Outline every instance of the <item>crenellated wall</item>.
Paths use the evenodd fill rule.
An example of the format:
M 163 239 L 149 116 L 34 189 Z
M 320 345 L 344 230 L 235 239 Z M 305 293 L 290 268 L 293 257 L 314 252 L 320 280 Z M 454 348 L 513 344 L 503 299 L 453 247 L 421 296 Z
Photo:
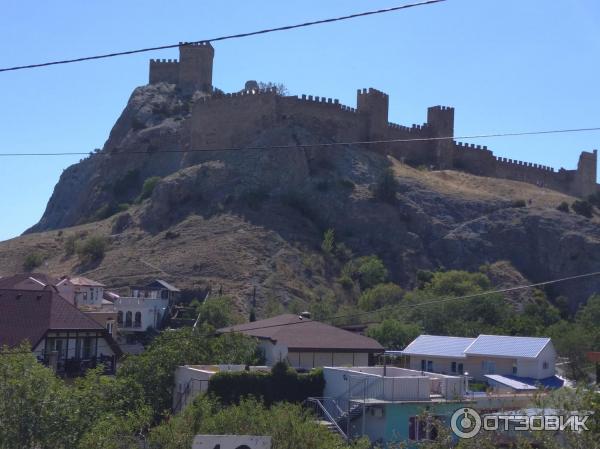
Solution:
M 149 73 L 149 83 L 152 84 L 163 82 L 171 84 L 176 84 L 183 92 L 190 93 L 197 91 L 212 92 L 212 73 L 213 67 L 214 49 L 211 44 L 207 42 L 197 43 L 188 43 L 180 42 L 179 47 L 179 52 L 180 56 L 179 61 L 175 60 L 150 60 Z

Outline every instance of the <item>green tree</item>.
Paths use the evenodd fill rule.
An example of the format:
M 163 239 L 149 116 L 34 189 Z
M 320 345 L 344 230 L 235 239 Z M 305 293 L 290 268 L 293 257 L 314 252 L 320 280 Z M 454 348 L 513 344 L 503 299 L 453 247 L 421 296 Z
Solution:
M 342 271 L 342 277 L 348 277 L 359 282 L 360 286 L 363 290 L 371 288 L 378 284 L 384 283 L 388 277 L 388 272 L 382 261 L 376 255 L 371 255 L 352 260 L 345 265 Z
M 369 328 L 367 332 L 368 336 L 375 339 L 385 348 L 391 350 L 398 350 L 403 349 L 414 339 L 421 334 L 422 330 L 419 325 L 410 323 L 403 323 L 397 320 L 391 319 L 386 319 L 381 323 Z
M 138 383 L 143 389 L 146 402 L 151 408 L 156 420 L 171 408 L 175 368 L 187 364 L 252 364 L 258 361 L 257 345 L 256 340 L 236 333 L 227 333 L 217 337 L 211 336 L 213 328 L 203 325 L 194 330 L 187 328 L 164 332 L 155 339 L 152 343 L 142 354 L 128 357 L 122 364 L 117 374 L 117 378 L 128 378 L 132 381 Z
M 364 439 L 349 446 L 337 435 L 332 434 L 323 426 L 316 423 L 313 416 L 300 406 L 286 403 L 278 403 L 269 408 L 255 399 L 242 400 L 239 405 L 224 407 L 214 400 L 201 396 L 182 413 L 152 430 L 149 438 L 151 445 L 165 449 L 189 449 L 194 436 L 198 434 L 267 435 L 272 436 L 272 449 L 366 449 L 370 446 Z
M 86 263 L 96 262 L 100 260 L 104 257 L 108 244 L 108 240 L 104 236 L 94 235 L 87 238 L 76 246 L 76 251 L 81 262 Z
M 23 269 L 27 272 L 29 272 L 42 265 L 44 259 L 42 255 L 38 253 L 31 253 L 26 256 L 26 257 L 23 263 Z
M 198 306 L 196 311 L 197 313 L 199 323 L 205 323 L 217 329 L 242 322 L 241 316 L 236 312 L 235 307 L 236 305 L 234 299 L 228 296 L 220 296 L 222 297 L 211 298 L 207 298 L 203 303 Z
M 359 307 L 364 310 L 369 311 L 378 309 L 390 305 L 398 304 L 401 300 L 405 292 L 397 285 L 392 283 L 387 283 L 385 284 L 379 284 L 363 292 L 359 298 L 358 303 Z

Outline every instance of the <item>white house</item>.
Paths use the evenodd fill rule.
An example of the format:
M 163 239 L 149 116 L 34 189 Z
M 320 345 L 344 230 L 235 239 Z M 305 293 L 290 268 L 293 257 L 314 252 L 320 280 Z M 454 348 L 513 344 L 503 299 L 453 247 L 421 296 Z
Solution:
M 95 308 L 99 308 L 102 306 L 104 293 L 104 284 L 84 277 L 70 277 L 66 276 L 56 283 L 56 286 L 62 296 L 70 302 L 78 307 L 83 306 L 89 306 Z
M 114 300 L 114 305 L 117 312 L 117 321 L 119 329 L 124 333 L 144 332 L 150 328 L 157 329 L 161 328 L 164 319 L 170 307 L 179 296 L 179 290 L 167 282 L 160 280 L 156 280 L 143 287 L 131 287 L 131 296 L 125 297 L 119 297 Z
M 370 355 L 384 352 L 384 348 L 379 343 L 373 339 L 301 316 L 290 314 L 284 314 L 271 318 L 220 329 L 219 333 L 236 332 L 258 338 L 260 347 L 264 353 L 267 365 L 271 366 L 280 361 L 285 361 L 291 366 L 298 369 L 307 369 L 326 366 L 368 366 L 370 361 Z
M 475 338 L 421 335 L 408 345 L 401 353 L 409 358 L 409 368 L 417 370 L 455 375 L 468 373 L 471 378 L 496 384 L 510 381 L 523 381 L 526 385 L 549 379 L 551 384 L 555 378 L 555 367 L 557 355 L 550 338 L 526 337 L 491 335 L 481 335 Z

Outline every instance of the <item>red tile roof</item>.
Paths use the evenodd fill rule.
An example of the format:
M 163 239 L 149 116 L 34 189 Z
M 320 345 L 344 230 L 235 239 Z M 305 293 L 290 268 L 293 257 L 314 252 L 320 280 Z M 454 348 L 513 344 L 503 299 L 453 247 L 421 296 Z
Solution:
M 384 348 L 374 339 L 353 333 L 327 324 L 290 314 L 285 314 L 271 318 L 221 329 L 217 332 L 223 333 L 233 331 L 283 344 L 290 350 L 301 350 L 351 352 L 383 352 Z
M 36 290 L 43 290 L 46 286 L 55 285 L 60 280 L 43 273 L 23 273 L 0 278 L 0 289 L 13 289 Z
M 43 338 L 47 331 L 54 330 L 105 331 L 104 327 L 97 323 L 60 296 L 54 287 L 49 286 L 41 290 L 0 289 L 0 345 L 14 346 L 27 339 L 34 347 Z

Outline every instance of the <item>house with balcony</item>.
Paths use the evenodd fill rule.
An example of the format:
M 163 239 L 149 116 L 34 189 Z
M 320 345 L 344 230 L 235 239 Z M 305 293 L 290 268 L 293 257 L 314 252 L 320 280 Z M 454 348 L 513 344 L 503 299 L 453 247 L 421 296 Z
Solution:
M 107 373 L 114 373 L 117 359 L 121 351 L 105 327 L 88 316 L 60 295 L 55 285 L 47 285 L 40 289 L 0 289 L 0 346 L 5 345 L 11 347 L 27 342 L 31 345 L 33 353 L 39 361 L 53 368 L 59 375 L 76 376 L 83 374 L 86 369 L 102 364 Z
M 218 333 L 237 332 L 259 339 L 259 346 L 265 355 L 266 365 L 271 366 L 280 361 L 284 361 L 296 369 L 303 370 L 326 366 L 367 366 L 373 363 L 373 355 L 384 353 L 384 348 L 374 339 L 311 319 L 307 314 L 298 315 L 290 314 L 285 314 L 266 319 L 219 329 Z
M 144 286 L 136 286 L 130 288 L 130 296 L 121 296 L 114 299 L 114 306 L 117 312 L 117 324 L 121 332 L 125 334 L 132 334 L 146 331 L 149 329 L 162 329 L 164 320 L 168 317 L 170 307 L 180 298 L 180 290 L 163 280 L 155 280 Z
M 491 335 L 480 335 L 476 338 L 424 335 L 420 335 L 400 353 L 408 358 L 408 368 L 415 370 L 452 375 L 468 375 L 472 379 L 486 383 L 497 390 L 520 391 L 535 389 L 540 385 L 551 388 L 562 387 L 563 381 L 554 374 L 557 354 L 550 338 Z

